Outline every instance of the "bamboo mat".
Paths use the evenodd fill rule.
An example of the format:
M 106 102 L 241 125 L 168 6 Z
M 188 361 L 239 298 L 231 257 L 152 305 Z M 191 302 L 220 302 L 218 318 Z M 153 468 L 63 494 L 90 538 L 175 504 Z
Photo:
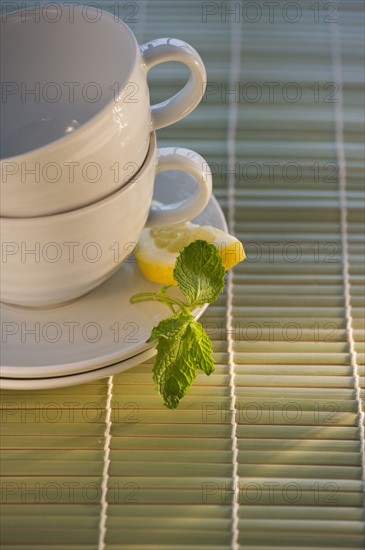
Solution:
M 217 372 L 209 378 L 199 375 L 191 391 L 174 413 L 161 407 L 151 380 L 151 361 L 114 377 L 77 387 L 35 392 L 2 392 L 1 460 L 2 490 L 1 524 L 3 550 L 47 549 L 52 550 L 191 550 L 362 549 L 364 545 L 364 366 L 364 297 L 363 72 L 364 21 L 363 2 L 214 2 L 154 0 L 147 2 L 119 2 L 120 13 L 136 33 L 139 42 L 165 35 L 183 39 L 195 46 L 206 64 L 209 83 L 203 103 L 185 120 L 158 133 L 160 145 L 182 145 L 196 150 L 211 163 L 215 194 L 224 210 L 231 230 L 245 243 L 248 259 L 230 273 L 224 294 L 204 313 L 203 322 L 213 342 Z M 156 68 L 150 76 L 152 101 L 168 98 L 186 76 L 179 66 Z

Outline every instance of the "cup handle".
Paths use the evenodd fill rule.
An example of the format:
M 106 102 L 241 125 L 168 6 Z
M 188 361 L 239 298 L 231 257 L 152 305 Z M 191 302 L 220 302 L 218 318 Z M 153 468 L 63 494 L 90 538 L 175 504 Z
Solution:
M 199 214 L 206 206 L 212 193 L 212 176 L 207 162 L 198 154 L 190 150 L 183 148 L 169 147 L 159 149 L 156 170 L 156 174 L 166 171 L 173 170 L 183 171 L 193 176 L 196 180 L 198 185 L 194 194 L 188 198 L 179 202 L 167 205 L 152 205 L 149 214 L 145 227 L 166 226 L 189 221 Z
M 194 48 L 182 40 L 170 38 L 162 38 L 153 40 L 141 46 L 140 45 L 143 60 L 147 71 L 156 65 L 171 61 L 181 62 L 187 66 L 189 70 L 189 77 L 187 82 L 183 88 L 176 94 L 172 97 L 158 104 L 151 106 L 151 131 L 168 126 L 185 117 L 194 110 L 201 100 L 204 94 L 206 86 L 206 69 L 200 56 Z

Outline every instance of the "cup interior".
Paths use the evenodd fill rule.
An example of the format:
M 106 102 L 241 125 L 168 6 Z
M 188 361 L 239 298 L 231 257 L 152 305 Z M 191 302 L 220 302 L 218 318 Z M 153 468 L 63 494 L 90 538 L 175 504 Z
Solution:
M 29 10 L 22 10 L 2 16 L 0 26 L 1 82 L 2 100 L 0 105 L 1 125 L 0 138 L 1 158 L 12 157 L 45 145 L 77 129 L 96 115 L 110 102 L 114 102 L 128 79 L 136 61 L 137 47 L 133 34 L 121 21 L 115 19 L 112 14 L 95 7 L 52 3 Z

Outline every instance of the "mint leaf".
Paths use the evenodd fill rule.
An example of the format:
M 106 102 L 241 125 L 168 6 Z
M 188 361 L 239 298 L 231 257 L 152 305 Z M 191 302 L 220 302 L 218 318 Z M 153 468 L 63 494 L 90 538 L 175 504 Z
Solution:
M 205 374 L 209 375 L 214 372 L 214 365 L 212 345 L 208 336 L 200 322 L 193 320 L 190 324 L 187 331 L 187 336 L 191 342 L 191 346 L 189 351 L 191 355 L 191 359 L 195 364 L 198 369 L 202 370 Z
M 168 339 L 172 337 L 177 338 L 180 336 L 181 331 L 184 332 L 186 324 L 189 322 L 192 317 L 188 314 L 183 314 L 181 311 L 170 318 L 165 319 L 159 322 L 159 324 L 153 328 L 150 336 L 147 341 L 148 343 L 159 339 Z
M 201 324 L 195 321 L 193 317 L 183 312 L 179 312 L 171 318 L 161 321 L 153 330 L 149 340 L 158 339 L 156 360 L 153 370 L 153 377 L 159 394 L 162 398 L 165 406 L 174 410 L 178 405 L 182 397 L 186 394 L 197 374 L 197 369 L 201 369 L 207 374 L 212 374 L 214 366 L 211 343 Z
M 205 241 L 201 240 L 197 240 L 186 247 L 178 256 L 174 270 L 173 275 L 183 293 L 187 298 L 191 307 L 200 306 L 215 301 L 224 288 L 224 278 L 225 270 L 220 256 L 216 246 Z

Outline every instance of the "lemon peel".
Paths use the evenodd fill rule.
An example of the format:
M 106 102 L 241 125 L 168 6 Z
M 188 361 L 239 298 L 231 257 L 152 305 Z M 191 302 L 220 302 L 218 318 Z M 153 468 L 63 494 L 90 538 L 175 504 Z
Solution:
M 226 271 L 245 259 L 246 255 L 242 244 L 237 238 L 217 228 L 208 225 L 202 226 L 188 222 L 167 227 L 151 228 L 143 228 L 135 253 L 140 270 L 146 278 L 154 282 L 166 285 L 176 285 L 173 273 L 178 255 L 188 245 L 197 240 L 204 240 L 216 246 Z

